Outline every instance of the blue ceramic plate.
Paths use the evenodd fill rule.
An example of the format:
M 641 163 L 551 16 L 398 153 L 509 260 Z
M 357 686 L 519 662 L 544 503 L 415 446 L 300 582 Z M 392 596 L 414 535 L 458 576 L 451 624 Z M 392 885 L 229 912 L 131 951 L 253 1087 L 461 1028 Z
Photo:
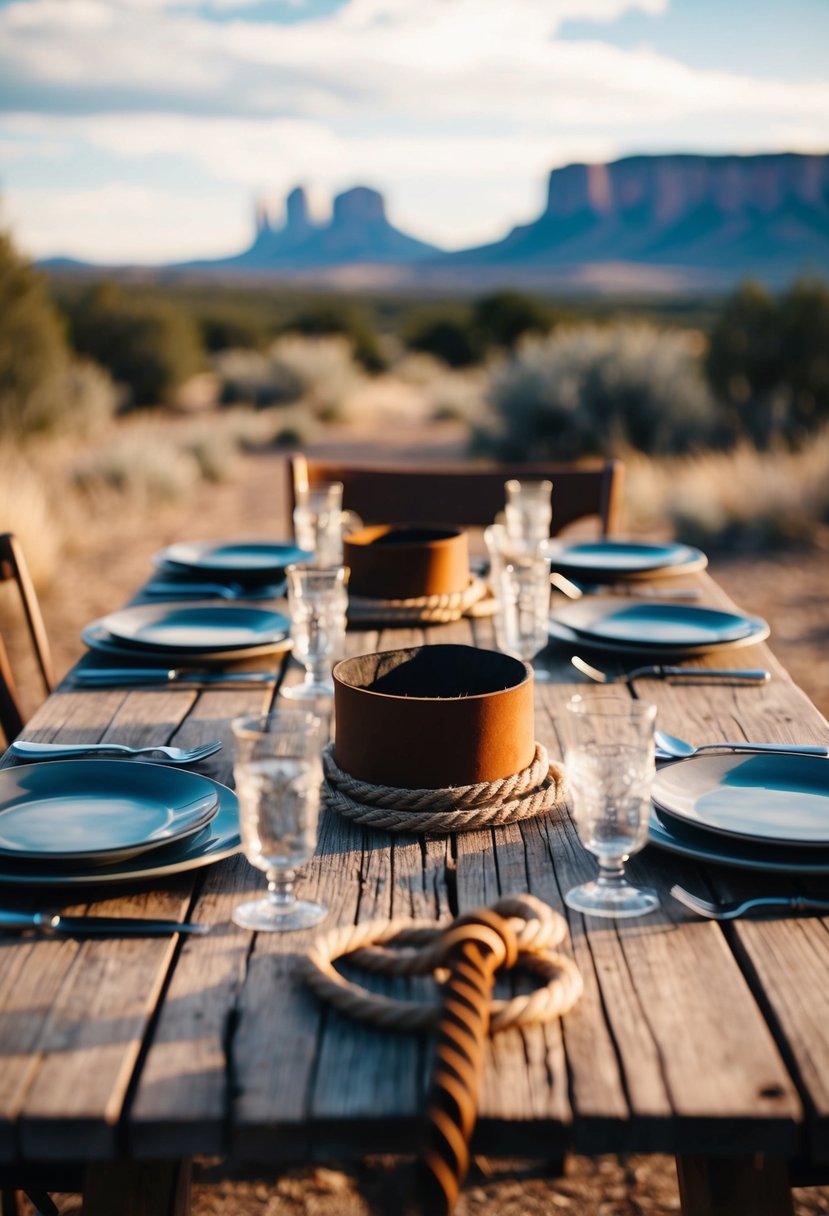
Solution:
M 673 817 L 704 831 L 775 845 L 798 846 L 829 846 L 829 762 L 825 758 L 794 755 L 755 754 L 746 756 L 732 755 L 701 755 L 667 765 L 656 776 L 652 789 L 653 802 Z
M 125 860 L 201 830 L 216 813 L 219 799 L 213 782 L 197 773 L 149 764 L 134 764 L 121 760 L 81 759 L 45 762 L 0 770 L 0 857 L 64 863 L 100 864 Z
M 678 855 L 707 863 L 772 873 L 791 874 L 829 874 L 829 848 L 814 847 L 807 849 L 765 844 L 746 839 L 739 839 L 716 834 L 694 828 L 653 805 L 651 812 L 648 834 L 648 842 Z
M 119 883 L 161 878 L 208 865 L 237 853 L 241 850 L 237 799 L 235 793 L 223 785 L 204 777 L 218 798 L 217 814 L 204 828 L 185 840 L 178 841 L 138 857 L 94 867 L 83 861 L 59 868 L 55 865 L 0 858 L 0 884 L 34 888 Z M 139 767 L 151 767 L 167 776 L 180 771 L 162 765 L 140 766 L 130 762 L 114 761 L 124 766 L 132 773 Z M 59 762 L 49 762 L 50 767 L 56 767 Z M 97 765 L 105 761 L 91 761 Z
M 163 602 L 135 606 L 111 613 L 97 622 L 116 643 L 142 650 L 165 651 L 192 654 L 244 650 L 274 645 L 285 640 L 290 630 L 290 622 L 285 615 L 262 608 L 244 605 L 176 603 Z
M 573 638 L 592 645 L 634 647 L 641 651 L 699 653 L 725 645 L 744 645 L 761 640 L 769 634 L 768 624 L 762 619 L 714 609 L 660 601 L 634 602 L 627 598 L 603 598 L 581 600 L 557 609 L 551 616 L 551 623 L 564 628 Z
M 673 542 L 660 544 L 614 540 L 576 541 L 571 542 L 552 540 L 548 542 L 547 551 L 553 569 L 567 575 L 587 580 L 600 581 L 685 574 L 703 569 L 707 564 L 707 557 L 702 551 L 687 545 Z
M 180 542 L 172 545 L 156 554 L 153 559 L 156 565 L 176 568 L 205 575 L 261 579 L 279 574 L 289 565 L 309 561 L 313 555 L 291 543 L 281 543 L 252 540 L 216 541 Z

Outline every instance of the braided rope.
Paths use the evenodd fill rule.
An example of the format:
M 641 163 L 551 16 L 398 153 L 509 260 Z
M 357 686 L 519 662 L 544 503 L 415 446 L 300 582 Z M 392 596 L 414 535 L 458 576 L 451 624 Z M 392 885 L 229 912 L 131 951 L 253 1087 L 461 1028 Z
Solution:
M 545 747 L 536 742 L 532 763 L 520 772 L 494 781 L 440 789 L 406 789 L 367 783 L 353 777 L 338 766 L 334 756 L 334 745 L 330 742 L 323 751 L 324 786 L 323 795 L 326 805 L 338 813 L 358 823 L 373 827 L 413 833 L 462 831 L 492 827 L 514 822 L 551 811 L 562 802 L 564 795 L 564 776 L 562 768 L 550 759 Z
M 440 1005 L 396 998 L 373 992 L 344 977 L 333 964 L 342 958 L 374 973 L 398 976 L 424 975 L 445 969 L 448 954 L 458 942 L 454 925 L 435 926 L 433 922 L 399 919 L 339 927 L 316 939 L 303 962 L 303 977 L 318 996 L 348 1016 L 388 1030 L 421 1031 L 435 1028 Z M 504 1000 L 494 1000 L 491 1005 L 491 1032 L 535 1024 L 563 1015 L 575 1004 L 582 992 L 582 978 L 574 962 L 554 949 L 564 938 L 567 924 L 558 913 L 531 895 L 501 898 L 492 909 L 509 922 L 518 947 L 517 965 L 543 982 L 542 988 Z
M 582 979 L 572 960 L 554 951 L 567 929 L 563 918 L 534 896 L 503 897 L 492 908 L 473 911 L 440 928 L 431 923 L 396 920 L 336 929 L 317 939 L 305 960 L 305 979 L 317 994 L 344 1014 L 389 1030 L 436 1030 L 436 1045 L 417 1173 L 418 1211 L 424 1216 L 449 1216 L 469 1167 L 469 1143 L 475 1126 L 486 1039 L 490 1033 L 549 1020 L 570 1010 L 582 993 Z M 423 975 L 436 971 L 442 978 L 442 1001 L 437 1005 L 395 999 L 370 992 L 347 980 L 334 968 L 334 960 L 345 958 L 376 973 L 391 975 Z M 545 980 L 545 987 L 507 1001 L 494 1001 L 491 994 L 497 969 L 522 966 Z
M 466 615 L 486 615 L 494 611 L 494 602 L 487 586 L 481 579 L 472 578 L 467 587 L 461 591 L 400 599 L 390 599 L 349 595 L 348 616 L 353 621 L 382 621 L 421 623 L 445 623 L 457 620 Z

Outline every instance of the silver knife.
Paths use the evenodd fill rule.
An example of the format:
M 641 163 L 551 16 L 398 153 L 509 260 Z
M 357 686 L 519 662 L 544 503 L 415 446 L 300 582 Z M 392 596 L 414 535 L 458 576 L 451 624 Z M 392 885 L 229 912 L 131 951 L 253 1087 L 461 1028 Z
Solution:
M 210 926 L 205 924 L 143 918 L 94 916 L 65 916 L 59 913 L 0 910 L 0 931 L 5 929 L 14 930 L 36 929 L 52 933 L 64 933 L 70 935 L 91 935 L 159 936 L 174 933 L 204 935 L 210 931 Z
M 222 672 L 210 671 L 194 671 L 186 669 L 118 668 L 84 668 L 71 674 L 73 684 L 95 686 L 135 684 L 161 684 L 182 683 L 205 684 L 263 684 L 276 681 L 278 676 L 277 672 L 259 671 Z
M 771 675 L 769 671 L 762 669 L 717 669 L 693 668 L 659 665 L 653 665 L 632 670 L 623 678 L 629 680 L 648 677 L 704 681 L 714 679 L 722 679 L 731 681 L 766 684 L 770 681 Z

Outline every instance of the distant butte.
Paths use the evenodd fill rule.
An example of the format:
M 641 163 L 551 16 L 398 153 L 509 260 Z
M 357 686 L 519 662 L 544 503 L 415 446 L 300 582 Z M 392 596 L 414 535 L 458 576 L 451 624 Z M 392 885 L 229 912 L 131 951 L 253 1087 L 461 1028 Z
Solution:
M 337 195 L 328 222 L 313 220 L 303 188 L 291 190 L 278 224 L 263 204 L 256 205 L 254 242 L 239 255 L 164 268 L 169 271 L 295 280 L 352 287 L 375 286 L 473 291 L 500 284 L 552 290 L 665 292 L 726 289 L 750 276 L 778 288 L 801 276 L 829 277 L 829 155 L 779 153 L 749 156 L 664 155 L 627 157 L 608 164 L 574 164 L 551 171 L 545 209 L 535 221 L 514 228 L 501 241 L 448 254 L 399 230 L 388 221 L 381 193 L 361 185 Z M 70 266 L 64 258 L 44 265 Z

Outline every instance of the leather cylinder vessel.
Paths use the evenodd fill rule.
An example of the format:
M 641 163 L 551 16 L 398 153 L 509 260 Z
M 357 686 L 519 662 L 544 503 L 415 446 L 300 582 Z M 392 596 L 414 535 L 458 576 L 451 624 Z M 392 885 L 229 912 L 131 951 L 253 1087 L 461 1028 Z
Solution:
M 524 662 L 506 654 L 460 645 L 430 645 L 348 658 L 335 665 L 333 672 L 335 691 L 335 760 L 341 769 L 366 783 L 410 789 L 435 789 L 493 781 L 518 773 L 532 762 L 535 749 L 532 669 Z
M 464 531 L 447 527 L 426 527 L 378 525 L 360 529 L 344 537 L 344 563 L 350 568 L 349 589 L 351 594 L 365 598 L 404 599 L 461 592 L 467 587 L 470 578 L 467 535 Z

